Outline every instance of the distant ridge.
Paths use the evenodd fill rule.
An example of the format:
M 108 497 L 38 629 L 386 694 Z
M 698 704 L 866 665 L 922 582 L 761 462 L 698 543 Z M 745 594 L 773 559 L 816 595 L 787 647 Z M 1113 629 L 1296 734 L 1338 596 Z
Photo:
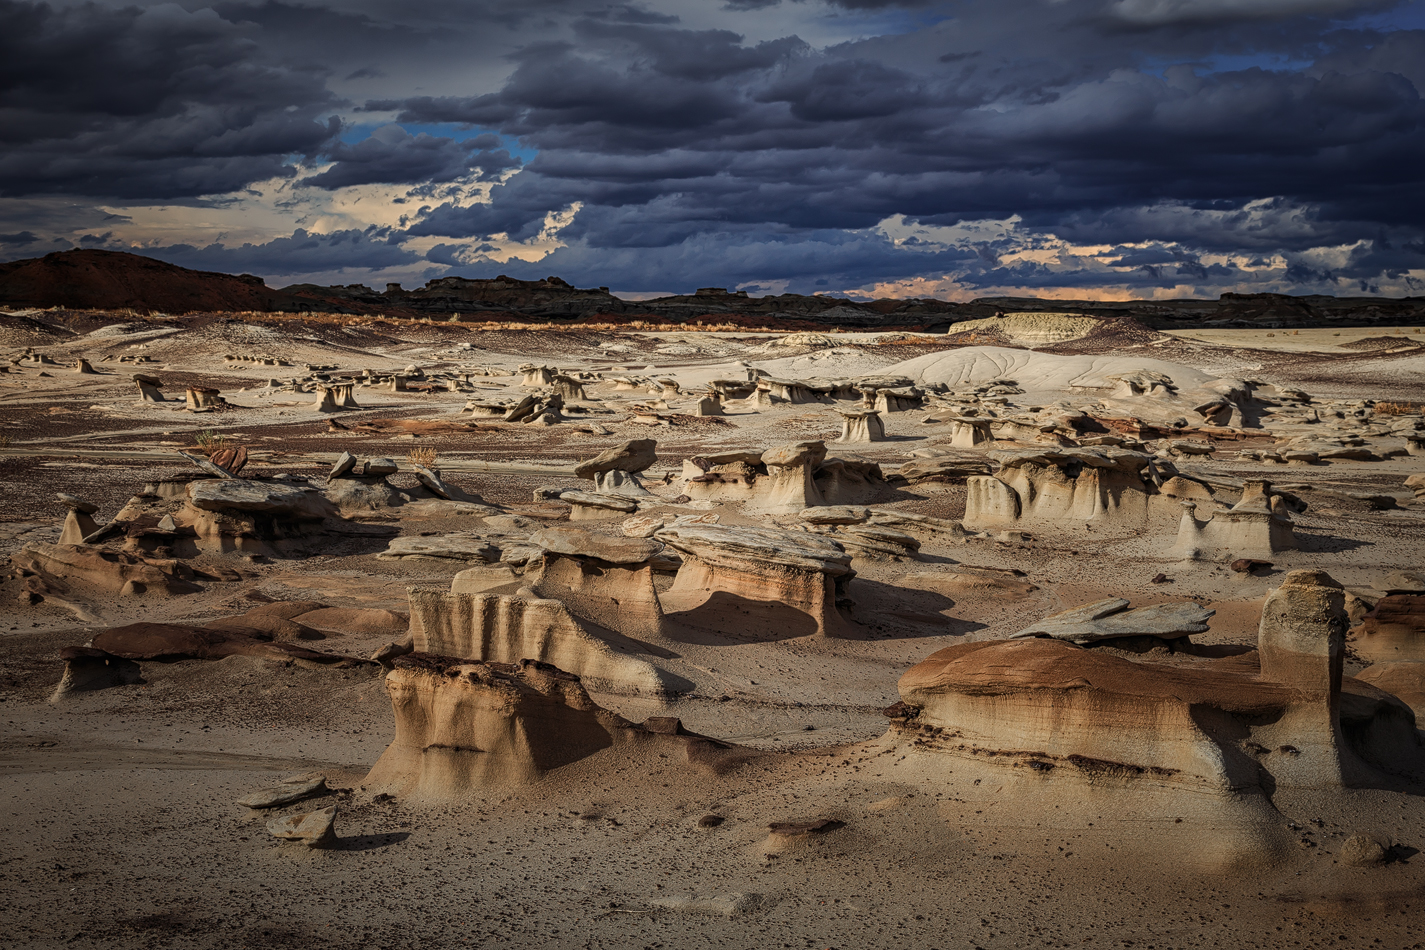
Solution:
M 756 297 L 716 288 L 644 301 L 623 301 L 604 288 L 580 289 L 555 276 L 532 282 L 503 276 L 488 278 L 442 277 L 412 291 L 390 283 L 383 292 L 358 284 L 342 286 L 295 285 L 280 289 L 268 288 L 260 277 L 192 270 L 128 252 L 78 249 L 0 264 L 0 306 L 11 308 L 134 309 L 174 314 L 252 311 L 378 314 L 395 317 L 435 317 L 472 322 L 536 318 L 554 321 L 581 319 L 687 321 L 706 320 L 807 327 L 943 329 L 957 322 L 1023 311 L 1073 312 L 1108 318 L 1129 318 L 1151 328 L 1425 325 L 1425 298 L 1346 297 L 1227 293 L 1216 299 L 1109 301 L 988 297 L 961 304 L 932 299 L 854 301 L 836 297 L 790 294 Z
M 259 277 L 192 270 L 135 254 L 101 250 L 79 249 L 0 264 L 0 306 L 113 310 L 132 308 L 178 314 L 199 311 L 282 310 L 292 300 L 291 295 L 269 289 Z

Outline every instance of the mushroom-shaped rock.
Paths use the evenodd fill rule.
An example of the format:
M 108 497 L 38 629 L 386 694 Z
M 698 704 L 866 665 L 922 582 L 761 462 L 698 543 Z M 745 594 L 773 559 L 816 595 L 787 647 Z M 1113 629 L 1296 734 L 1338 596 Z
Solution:
M 386 550 L 376 556 L 386 560 L 410 558 L 449 561 L 480 561 L 488 563 L 499 562 L 502 553 L 499 547 L 480 537 L 456 535 L 426 537 L 399 537 L 391 539 Z
M 1014 497 L 984 480 L 973 479 L 966 507 L 965 526 L 975 529 L 1003 524 L 1009 521 L 1075 521 L 1106 520 L 1114 523 L 1137 524 L 1147 518 L 1151 499 L 1157 497 L 1152 481 L 1144 472 L 1150 460 L 1146 454 L 1113 447 L 1064 447 L 990 452 L 990 457 L 1002 465 L 993 478 L 1007 486 Z
M 558 373 L 558 369 L 545 366 L 538 366 L 531 364 L 523 364 L 517 369 L 523 376 L 521 387 L 542 387 L 549 386 Z
M 69 545 L 81 544 L 88 537 L 98 530 L 98 526 L 91 516 L 98 510 L 97 506 L 68 493 L 59 493 L 58 497 L 68 510 L 58 543 Z
M 1210 558 L 1247 558 L 1271 560 L 1273 555 L 1297 547 L 1292 521 L 1286 507 L 1274 504 L 1270 482 L 1262 480 L 1246 480 L 1240 501 L 1230 509 L 1215 511 L 1206 522 L 1197 520 L 1195 501 L 1181 502 L 1182 512 L 1178 534 L 1170 553 L 1187 559 Z
M 672 525 L 654 536 L 682 553 L 685 562 L 663 599 L 666 610 L 680 612 L 680 620 L 694 626 L 710 626 L 760 638 L 805 635 L 848 636 L 854 628 L 838 609 L 838 602 L 847 602 L 846 587 L 852 577 L 851 556 L 833 540 L 804 532 L 716 525 Z M 788 613 L 805 614 L 805 620 Z
M 663 636 L 664 615 L 654 582 L 654 560 L 662 554 L 664 545 L 656 540 L 598 533 L 570 526 L 545 528 L 530 536 L 528 543 L 544 551 L 536 573 L 525 585 L 538 596 L 559 599 L 574 615 L 624 635 L 644 640 L 656 640 Z
M 1165 640 L 1176 640 L 1209 630 L 1207 622 L 1216 612 L 1189 601 L 1130 609 L 1130 601 L 1120 598 L 1110 598 L 1052 615 L 1016 633 L 1014 638 L 1045 637 L 1083 644 L 1137 637 L 1149 637 Z
M 222 399 L 219 389 L 191 386 L 186 389 L 186 410 L 193 412 L 204 412 L 218 410 L 226 405 L 226 401 Z
M 814 471 L 826 458 L 826 449 L 823 441 L 805 441 L 768 449 L 760 457 L 768 472 L 765 484 L 759 480 L 758 490 L 748 503 L 749 507 L 771 512 L 793 512 L 820 505 L 824 499 L 813 478 Z
M 564 401 L 585 401 L 587 397 L 582 382 L 570 376 L 560 374 L 553 377 L 552 384 L 555 390 Z
M 579 478 L 592 479 L 598 474 L 611 471 L 621 471 L 631 473 L 643 472 L 656 462 L 656 439 L 639 439 L 628 441 L 604 451 L 592 459 L 582 462 L 575 466 L 574 473 Z
M 161 391 L 162 381 L 156 377 L 144 374 L 134 374 L 132 378 L 138 389 L 140 403 L 157 403 L 166 401 Z
M 92 375 L 97 373 L 88 360 L 84 358 L 78 358 L 73 368 L 73 372 L 77 374 L 83 374 Z
M 968 449 L 986 443 L 991 443 L 995 440 L 990 428 L 995 419 L 960 416 L 950 419 L 953 425 L 951 443 L 952 447 Z
M 560 500 L 572 505 L 571 520 L 603 520 L 616 519 L 638 510 L 638 503 L 628 496 L 623 495 L 576 491 L 565 491 L 558 496 Z
M 218 480 L 201 480 L 188 482 L 187 493 L 190 505 L 197 509 L 216 512 L 234 511 L 317 520 L 333 515 L 335 509 L 319 492 L 309 488 L 299 488 L 244 479 L 229 478 Z
M 884 441 L 886 437 L 884 428 L 879 412 L 872 410 L 851 410 L 837 409 L 843 420 L 842 433 L 836 441 L 840 443 L 867 443 Z
M 1233 796 L 1249 788 L 1296 787 L 1319 788 L 1340 784 L 1344 748 L 1335 707 L 1325 695 L 1261 676 L 1248 658 L 1189 660 L 1180 665 L 1140 662 L 1058 640 L 1033 638 L 960 644 L 941 650 L 906 673 L 898 684 L 905 711 L 894 731 L 954 735 L 953 748 L 971 754 L 992 753 L 991 761 L 1021 765 L 1027 757 L 1040 768 L 1111 777 L 1117 783 L 1189 786 Z M 1378 766 L 1417 774 L 1422 767 L 1420 747 L 1407 706 L 1358 680 L 1350 680 L 1353 752 Z

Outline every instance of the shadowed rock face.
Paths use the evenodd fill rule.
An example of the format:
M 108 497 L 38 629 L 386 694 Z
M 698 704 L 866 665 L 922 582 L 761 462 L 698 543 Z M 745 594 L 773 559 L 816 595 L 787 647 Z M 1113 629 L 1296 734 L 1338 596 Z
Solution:
M 724 626 L 755 638 L 765 635 L 788 636 L 786 628 L 777 633 L 761 630 L 735 613 L 735 601 L 777 605 L 807 616 L 810 626 L 789 635 L 817 634 L 829 636 L 850 636 L 851 624 L 838 610 L 837 602 L 849 600 L 845 587 L 856 572 L 850 567 L 851 557 L 836 541 L 806 533 L 772 529 L 727 527 L 718 525 L 673 525 L 658 532 L 655 537 L 683 553 L 685 562 L 663 600 L 669 609 L 683 612 L 682 620 L 696 626 Z M 718 607 L 734 612 L 716 616 Z
M 929 747 L 1001 755 L 1041 757 L 1046 763 L 1113 770 L 1122 776 L 1226 791 L 1256 787 L 1322 788 L 1373 781 L 1379 770 L 1419 774 L 1425 765 L 1411 710 L 1393 696 L 1341 674 L 1341 640 L 1345 619 L 1340 586 L 1320 572 L 1293 572 L 1263 606 L 1258 655 L 1171 665 L 1137 662 L 1047 638 L 962 644 L 940 651 L 906 673 L 898 685 L 906 711 L 902 729 L 920 728 Z
M 615 735 L 632 724 L 593 703 L 577 677 L 545 664 L 526 660 L 514 665 L 472 662 L 418 653 L 396 659 L 386 681 L 396 719 L 396 737 L 366 778 L 368 786 L 431 797 L 453 797 L 484 787 L 529 784 L 555 768 L 581 760 L 615 744 Z
M 637 726 L 592 701 L 578 677 L 545 663 L 525 659 L 513 664 L 473 661 L 413 652 L 395 659 L 385 681 L 397 723 L 395 738 L 364 780 L 367 788 L 420 798 L 448 799 L 507 789 L 539 781 L 548 773 L 609 751 L 613 758 L 602 759 L 622 772 L 641 755 L 723 769 L 746 757 L 746 751 L 685 730 L 678 719 L 656 716 Z

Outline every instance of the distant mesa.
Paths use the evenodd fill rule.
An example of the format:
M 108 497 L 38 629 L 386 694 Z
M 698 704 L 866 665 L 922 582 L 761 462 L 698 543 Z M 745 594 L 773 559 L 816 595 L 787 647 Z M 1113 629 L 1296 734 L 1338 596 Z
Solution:
M 556 276 L 531 281 L 500 275 L 492 278 L 440 277 L 413 291 L 389 282 L 381 292 L 361 284 L 338 286 L 299 284 L 273 290 L 260 277 L 192 270 L 136 254 L 106 250 L 79 249 L 0 264 L 0 308 L 138 309 L 173 314 L 243 312 L 327 313 L 478 322 L 528 318 L 543 320 L 589 319 L 728 322 L 750 326 L 774 322 L 791 330 L 839 327 L 849 329 L 951 329 L 963 336 L 958 342 L 1043 346 L 1086 338 L 1152 338 L 1152 330 L 1176 327 L 1273 328 L 1323 326 L 1408 325 L 1425 322 L 1425 298 L 1338 297 L 1227 293 L 1216 300 L 1105 301 L 991 297 L 962 302 L 921 299 L 853 300 L 837 296 L 785 294 L 750 297 L 748 292 L 717 287 L 643 301 L 625 301 L 611 294 L 607 286 L 581 289 Z

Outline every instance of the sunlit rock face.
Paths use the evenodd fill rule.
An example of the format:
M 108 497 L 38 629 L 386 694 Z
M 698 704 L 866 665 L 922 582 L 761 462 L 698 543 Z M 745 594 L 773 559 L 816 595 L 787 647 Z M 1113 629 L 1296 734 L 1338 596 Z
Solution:
M 1367 781 L 1381 769 L 1418 774 L 1425 764 L 1411 711 L 1400 700 L 1365 683 L 1341 676 L 1345 619 L 1343 590 L 1324 572 L 1293 571 L 1264 604 L 1257 652 L 1171 664 L 1141 661 L 1048 638 L 961 644 L 938 652 L 908 671 L 900 681 L 900 728 L 928 749 L 1015 759 L 1029 757 L 1050 766 L 1111 773 L 1131 781 L 1149 781 L 1220 792 L 1279 787 L 1327 788 Z

